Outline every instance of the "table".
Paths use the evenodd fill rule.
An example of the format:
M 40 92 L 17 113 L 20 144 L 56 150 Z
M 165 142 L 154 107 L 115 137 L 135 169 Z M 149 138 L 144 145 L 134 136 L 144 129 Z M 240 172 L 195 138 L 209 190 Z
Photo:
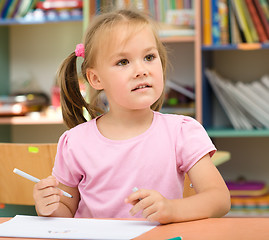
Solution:
M 183 236 L 183 240 L 248 240 L 258 239 L 256 240 L 269 240 L 269 218 L 229 218 L 226 217 L 222 218 L 213 218 L 180 223 L 169 224 L 165 225 L 159 226 L 148 232 L 134 239 L 137 240 L 160 240 L 167 239 L 179 236 Z M 2 223 L 12 218 L 0 218 L 0 223 Z M 0 236 L 0 240 L 10 240 L 13 238 L 1 238 Z M 23 240 L 27 240 L 25 237 Z

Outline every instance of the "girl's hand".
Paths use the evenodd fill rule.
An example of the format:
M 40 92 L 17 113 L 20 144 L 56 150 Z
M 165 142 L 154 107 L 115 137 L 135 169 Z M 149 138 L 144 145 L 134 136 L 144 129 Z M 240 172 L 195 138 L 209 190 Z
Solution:
M 171 218 L 173 211 L 172 203 L 171 200 L 167 199 L 164 197 L 158 192 L 154 190 L 139 189 L 139 190 L 129 195 L 127 199 L 125 199 L 125 202 L 134 205 L 132 209 L 131 208 L 130 213 L 133 217 L 136 213 L 142 211 L 142 213 L 143 217 L 152 222 L 156 221 L 162 224 L 168 223 L 171 222 Z
M 38 215 L 44 216 L 48 216 L 58 209 L 60 202 L 60 198 L 62 195 L 62 191 L 59 189 L 57 187 L 59 183 L 54 176 L 50 176 L 45 179 L 43 179 L 39 182 L 35 184 L 33 191 L 33 197 L 35 201 L 35 205 Z

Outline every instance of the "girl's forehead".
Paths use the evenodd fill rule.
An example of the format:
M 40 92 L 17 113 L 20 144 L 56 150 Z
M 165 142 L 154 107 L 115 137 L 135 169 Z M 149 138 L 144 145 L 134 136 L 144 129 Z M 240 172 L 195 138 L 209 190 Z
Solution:
M 110 29 L 106 29 L 103 33 L 103 37 L 101 37 L 101 41 L 99 43 L 100 50 L 107 52 L 115 51 L 116 50 L 121 50 L 118 48 L 123 48 L 127 44 L 130 39 L 141 31 L 145 29 L 149 29 L 147 30 L 151 31 L 153 30 L 147 25 L 143 24 L 129 25 L 131 24 L 123 24 L 121 25 L 119 24 L 114 26 L 114 27 Z M 154 38 L 154 35 L 152 31 L 152 35 Z

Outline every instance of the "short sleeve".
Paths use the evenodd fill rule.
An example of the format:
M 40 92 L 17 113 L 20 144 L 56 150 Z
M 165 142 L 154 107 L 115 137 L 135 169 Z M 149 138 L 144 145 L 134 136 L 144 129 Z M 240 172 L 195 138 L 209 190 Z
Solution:
M 67 130 L 60 138 L 58 144 L 56 156 L 54 165 L 52 173 L 56 178 L 57 180 L 66 185 L 70 187 L 76 187 L 80 181 L 81 179 L 81 175 L 78 170 L 78 168 L 77 161 L 75 157 L 74 149 L 72 149 L 72 144 L 69 143 L 69 139 L 68 132 Z
M 215 147 L 204 128 L 199 122 L 194 119 L 190 117 L 184 116 L 180 125 L 178 129 L 177 142 L 177 159 L 178 169 L 183 172 L 188 172 L 192 166 L 204 156 L 209 153 L 211 158 L 216 151 Z

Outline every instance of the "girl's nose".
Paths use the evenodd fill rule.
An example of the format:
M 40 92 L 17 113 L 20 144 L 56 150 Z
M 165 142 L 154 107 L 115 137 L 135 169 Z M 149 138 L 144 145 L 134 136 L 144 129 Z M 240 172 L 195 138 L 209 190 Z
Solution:
M 139 63 L 141 64 L 137 64 L 135 72 L 135 78 L 146 77 L 148 76 L 148 71 L 146 67 L 143 63 Z
M 138 78 L 142 76 L 146 77 L 147 76 L 148 76 L 147 72 L 143 72 L 145 73 L 140 73 L 136 75 L 136 78 Z

